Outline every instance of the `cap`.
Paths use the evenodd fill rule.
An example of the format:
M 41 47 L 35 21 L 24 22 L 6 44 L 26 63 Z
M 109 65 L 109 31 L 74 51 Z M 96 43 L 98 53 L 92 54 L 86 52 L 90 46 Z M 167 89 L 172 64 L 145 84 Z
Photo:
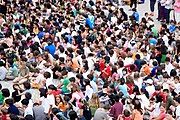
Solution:
M 151 84 L 153 84 L 153 80 L 151 79 L 147 79 L 146 83 Z

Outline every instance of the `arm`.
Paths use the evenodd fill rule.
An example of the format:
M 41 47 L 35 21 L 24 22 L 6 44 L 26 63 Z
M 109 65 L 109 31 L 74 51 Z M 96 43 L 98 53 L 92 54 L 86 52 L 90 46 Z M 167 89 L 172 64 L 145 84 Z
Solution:
M 134 110 L 132 113 L 132 120 L 134 120 L 135 116 Z

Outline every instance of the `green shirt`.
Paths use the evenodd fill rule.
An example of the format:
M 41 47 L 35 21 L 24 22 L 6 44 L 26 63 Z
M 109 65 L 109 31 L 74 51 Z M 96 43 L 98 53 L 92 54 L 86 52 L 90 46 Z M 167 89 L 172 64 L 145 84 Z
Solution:
M 68 78 L 67 77 L 63 79 L 62 84 L 63 85 L 62 88 L 63 93 L 69 93 L 70 92 L 67 87 L 70 82 Z
M 0 93 L 0 104 L 1 106 L 4 102 L 4 95 L 3 97 L 1 90 Z
M 158 30 L 154 27 L 151 28 L 151 29 L 154 37 L 158 37 Z

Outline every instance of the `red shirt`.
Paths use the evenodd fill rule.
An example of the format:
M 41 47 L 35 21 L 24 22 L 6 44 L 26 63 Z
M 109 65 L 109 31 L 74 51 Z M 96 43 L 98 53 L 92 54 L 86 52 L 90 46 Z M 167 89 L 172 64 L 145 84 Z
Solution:
M 61 93 L 60 90 L 55 90 L 57 91 L 53 90 L 52 93 L 55 97 L 56 96 L 60 94 Z
M 105 64 L 103 60 L 100 60 L 99 62 L 99 66 L 101 73 L 105 68 Z
M 129 89 L 128 93 L 131 95 L 133 93 L 134 85 L 135 84 L 129 83 L 127 84 L 125 85 L 127 85 Z
M 105 69 L 104 68 L 105 72 L 102 72 L 102 77 L 105 79 L 109 78 L 110 75 L 111 77 L 111 67 L 108 65 Z
M 166 103 L 166 97 L 163 92 L 159 92 L 155 91 L 152 95 L 152 97 L 153 97 L 159 94 L 162 98 L 164 103 L 165 101 Z

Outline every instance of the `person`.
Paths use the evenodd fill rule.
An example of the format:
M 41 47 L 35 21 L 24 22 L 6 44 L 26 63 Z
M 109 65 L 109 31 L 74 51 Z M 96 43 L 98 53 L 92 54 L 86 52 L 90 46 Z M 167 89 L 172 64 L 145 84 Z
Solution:
M 63 113 L 66 109 L 66 105 L 65 102 L 60 95 L 56 95 L 55 98 L 55 102 L 57 103 L 55 103 L 58 109 L 59 108 Z
M 117 94 L 115 97 L 115 104 L 111 107 L 110 112 L 110 116 L 114 118 L 112 119 L 115 119 L 116 120 L 121 113 L 122 115 L 123 109 L 123 105 L 120 101 L 119 103 L 119 97 Z
M 4 80 L 6 77 L 7 72 L 8 72 L 5 66 L 4 67 L 4 62 L 2 61 L 0 61 L 0 80 Z
M 176 118 L 177 120 L 180 119 L 180 111 L 179 113 L 180 109 L 180 99 L 179 98 L 180 96 L 176 96 L 178 97 L 175 97 L 175 103 L 177 107 L 176 106 L 176 110 L 175 115 L 176 113 Z
M 92 97 L 89 101 L 89 105 L 91 112 L 92 116 L 94 116 L 95 112 L 100 106 L 100 101 L 98 96 L 96 95 L 98 94 L 93 93 Z
M 48 51 L 52 56 L 54 56 L 55 50 L 56 49 L 54 45 L 53 45 L 51 40 L 48 40 L 48 46 L 45 47 L 45 50 L 49 50 Z
M 148 14 L 148 9 L 145 4 L 137 5 L 138 0 L 130 0 L 132 12 L 127 12 L 127 5 L 119 6 L 119 3 L 127 1 L 115 0 L 89 0 L 91 1 L 81 0 L 60 1 L 52 0 L 40 0 L 14 1 L 4 0 L 0 7 L 0 25 L 0 61 L 4 61 L 1 67 L 0 74 L 3 78 L 0 96 L 0 104 L 3 106 L 6 100 L 13 99 L 13 104 L 4 106 L 8 108 L 13 108 L 8 111 L 15 113 L 19 111 L 19 115 L 10 115 L 10 119 L 24 119 L 28 120 L 45 118 L 46 119 L 70 119 L 91 120 L 93 114 L 95 120 L 108 119 L 158 119 L 165 114 L 165 119 L 169 119 L 176 118 L 175 114 L 176 110 L 174 109 L 178 104 L 172 100 L 179 96 L 179 77 L 180 72 L 179 68 L 180 60 L 180 40 L 179 36 L 180 32 L 178 17 L 176 22 L 169 17 L 169 12 L 172 7 L 172 0 L 158 0 L 158 6 L 157 7 L 155 1 L 151 0 L 150 5 L 153 11 L 158 9 L 158 20 L 155 19 L 156 15 L 153 16 Z M 176 16 L 179 8 L 178 2 L 180 2 L 175 0 L 174 8 Z M 163 102 L 167 107 L 165 112 L 161 112 L 160 108 Z M 34 115 L 28 115 L 31 107 Z M 8 81 L 4 83 L 5 79 L 15 81 L 15 83 Z M 25 101 L 22 109 L 21 101 Z M 3 111 L 4 116 L 9 115 Z M 7 73 L 3 72 L 7 68 Z M 170 24 L 166 23 L 169 19 Z M 22 114 L 25 110 L 26 115 Z M 169 114 L 173 111 L 172 116 Z M 7 7 L 6 11 L 3 7 Z M 116 97 L 119 96 L 119 101 Z M 143 0 L 138 2 L 145 2 Z
M 19 73 L 21 73 L 17 76 L 19 77 L 17 77 L 12 81 L 15 83 L 19 82 L 17 83 L 22 84 L 27 81 L 27 79 L 29 76 L 29 69 L 26 65 L 27 58 L 22 58 L 22 61 L 20 63 L 20 68 Z
M 131 120 L 132 118 L 131 117 L 130 110 L 129 112 L 126 108 L 123 113 L 123 115 L 119 115 L 119 116 L 117 120 Z
M 175 105 L 174 104 L 173 98 L 169 95 L 169 90 L 168 89 L 164 89 L 163 92 L 166 97 L 166 101 L 165 106 L 166 104 L 166 110 L 168 110 L 171 105 Z
M 156 119 L 162 120 L 166 117 L 166 113 L 165 104 L 162 103 L 160 106 L 160 114 L 156 117 L 151 119 L 154 120 L 158 120 Z
M 19 115 L 20 113 L 18 108 L 14 105 L 13 100 L 14 99 L 8 98 L 10 99 L 6 99 L 5 102 L 8 108 L 8 113 L 10 114 Z
M 24 117 L 26 117 L 28 115 L 32 115 L 33 117 L 33 113 L 32 106 L 29 105 L 29 100 L 28 99 L 24 99 L 20 102 L 22 103 L 22 108 L 24 111 Z
M 33 108 L 33 115 L 35 120 L 38 120 L 43 119 L 41 120 L 46 120 L 47 117 L 46 116 L 44 112 L 44 108 L 41 104 L 37 103 L 34 103 L 33 106 L 32 110 Z
M 137 8 L 134 8 L 132 9 L 133 13 L 132 15 L 135 21 L 138 22 L 139 22 L 139 14 L 136 9 Z
M 178 22 L 180 21 L 179 15 L 180 11 L 180 6 L 179 8 L 180 4 L 180 1 L 179 0 L 175 0 L 175 2 L 173 6 L 174 7 L 175 17 L 175 21 Z
M 134 103 L 134 110 L 132 112 L 132 119 L 135 120 L 143 120 L 142 110 L 140 101 L 139 100 L 135 100 Z
M 109 120 L 110 117 L 109 116 L 107 112 L 109 110 L 109 106 L 108 105 L 104 105 L 104 106 L 97 109 L 94 115 L 93 120 Z

